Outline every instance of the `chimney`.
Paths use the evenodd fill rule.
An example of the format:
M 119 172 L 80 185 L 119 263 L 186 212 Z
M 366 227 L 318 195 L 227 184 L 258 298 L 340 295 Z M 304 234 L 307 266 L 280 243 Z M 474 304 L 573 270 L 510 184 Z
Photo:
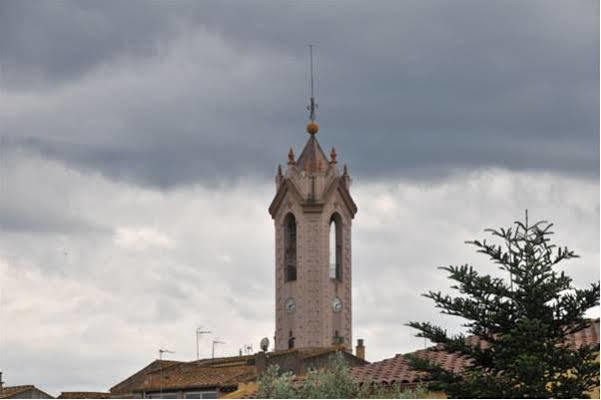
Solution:
M 358 339 L 357 341 L 357 345 L 355 351 L 355 353 L 356 357 L 361 358 L 359 359 L 365 360 L 365 351 L 364 340 L 362 339 Z

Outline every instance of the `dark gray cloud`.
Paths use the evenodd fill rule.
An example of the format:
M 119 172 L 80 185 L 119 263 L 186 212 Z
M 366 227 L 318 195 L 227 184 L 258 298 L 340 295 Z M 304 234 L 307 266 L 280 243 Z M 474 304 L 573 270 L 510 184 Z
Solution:
M 249 176 L 267 180 L 292 144 L 298 151 L 304 142 L 305 104 L 307 100 L 307 42 L 317 42 L 318 119 L 323 126 L 319 136 L 324 148 L 335 144 L 342 160 L 350 162 L 355 176 L 368 178 L 389 176 L 440 177 L 455 168 L 498 166 L 518 170 L 548 170 L 597 177 L 599 161 L 599 38 L 598 2 L 590 1 L 473 2 L 375 2 L 313 3 L 279 2 L 234 3 L 210 2 L 149 3 L 145 2 L 9 2 L 0 4 L 0 39 L 3 96 L 11 110 L 1 116 L 4 153 L 20 147 L 89 171 L 99 171 L 113 179 L 166 188 L 189 183 L 214 183 Z
M 11 1 L 0 4 L 0 43 L 5 87 L 12 89 L 31 89 L 47 85 L 51 86 L 78 78 L 87 71 L 97 65 L 108 62 L 113 58 L 123 54 L 132 54 L 139 57 L 152 56 L 156 49 L 156 41 L 170 30 L 169 21 L 161 11 L 169 11 L 169 7 L 161 6 L 157 3 L 149 7 L 143 7 L 138 3 L 123 4 L 117 1 L 108 1 L 101 4 L 89 1 L 78 2 L 70 1 L 51 2 Z
M 195 356 L 193 331 L 200 323 L 228 343 L 217 351 L 228 356 L 274 331 L 273 224 L 266 210 L 275 190 L 271 180 L 277 163 L 284 163 L 289 145 L 298 152 L 306 139 L 307 43 L 316 43 L 320 139 L 324 150 L 335 144 L 342 162 L 349 162 L 355 183 L 352 191 L 359 208 L 353 229 L 354 338 L 365 337 L 370 361 L 424 346 L 404 324 L 410 320 L 431 320 L 457 331 L 460 322 L 442 317 L 420 293 L 430 289 L 448 290 L 448 282 L 436 266 L 470 262 L 488 274 L 494 269 L 462 242 L 483 237 L 482 229 L 510 223 L 529 208 L 533 219 L 547 218 L 557 223 L 558 242 L 572 247 L 583 256 L 567 269 L 580 288 L 598 277 L 599 254 L 598 3 L 593 1 L 449 2 L 415 1 L 314 3 L 278 2 L 0 1 L 0 171 L 0 367 L 8 384 L 34 384 L 57 395 L 62 390 L 105 390 L 156 358 L 159 346 L 175 349 L 177 359 L 188 360 Z M 211 338 L 205 338 L 200 354 L 209 355 Z

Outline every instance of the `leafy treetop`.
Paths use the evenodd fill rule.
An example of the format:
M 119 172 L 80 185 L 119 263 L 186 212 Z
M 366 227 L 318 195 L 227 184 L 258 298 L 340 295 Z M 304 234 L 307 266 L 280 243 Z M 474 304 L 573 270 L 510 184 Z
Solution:
M 562 262 L 578 257 L 573 251 L 551 244 L 552 224 L 542 221 L 529 226 L 527 214 L 524 222 L 516 221 L 512 227 L 487 230 L 500 244 L 477 240 L 466 242 L 477 248 L 477 252 L 485 254 L 502 270 L 509 274 L 509 280 L 480 274 L 470 265 L 440 267 L 454 283 L 451 288 L 459 291 L 460 296 L 454 297 L 431 291 L 423 295 L 433 300 L 442 313 L 464 318 L 467 322 L 463 324 L 469 333 L 482 338 L 486 345 L 471 345 L 463 334 L 449 336 L 445 330 L 428 322 L 409 322 L 410 326 L 420 331 L 416 336 L 426 338 L 437 344 L 439 350 L 458 353 L 471 358 L 471 364 L 461 373 L 447 371 L 425 359 L 410 357 L 412 366 L 428 373 L 432 389 L 445 391 L 449 397 L 530 398 L 586 397 L 588 392 L 599 385 L 598 345 L 583 345 L 577 348 L 567 342 L 567 336 L 586 328 L 590 323 L 584 312 L 599 304 L 599 280 L 585 289 L 574 288 L 571 277 L 555 268 Z
M 423 387 L 418 387 L 412 390 L 402 389 L 400 385 L 362 385 L 353 378 L 350 368 L 341 353 L 338 352 L 330 357 L 328 365 L 324 368 L 311 370 L 301 379 L 297 379 L 291 372 L 279 373 L 279 366 L 275 364 L 269 366 L 266 371 L 259 379 L 257 398 L 423 398 L 425 393 Z

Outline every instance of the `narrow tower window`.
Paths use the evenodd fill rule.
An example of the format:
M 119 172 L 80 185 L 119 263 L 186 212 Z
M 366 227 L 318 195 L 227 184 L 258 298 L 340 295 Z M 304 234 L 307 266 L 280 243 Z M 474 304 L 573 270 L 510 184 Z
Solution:
M 333 214 L 330 220 L 329 249 L 329 275 L 331 279 L 342 281 L 342 225 L 340 216 L 337 214 Z
M 285 241 L 284 246 L 285 252 L 284 267 L 285 281 L 295 281 L 297 276 L 296 251 L 296 223 L 294 215 L 290 213 L 287 215 L 284 223 L 285 227 Z

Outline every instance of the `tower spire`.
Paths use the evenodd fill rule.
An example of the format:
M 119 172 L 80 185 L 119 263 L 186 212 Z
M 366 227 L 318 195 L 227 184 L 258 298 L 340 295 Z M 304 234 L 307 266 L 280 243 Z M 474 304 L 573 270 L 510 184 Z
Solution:
M 310 121 L 307 125 L 307 132 L 312 135 L 316 134 L 319 129 L 319 125 L 315 121 L 315 112 L 318 107 L 314 97 L 314 83 L 313 60 L 313 43 L 308 45 L 310 52 L 310 102 L 306 109 L 309 111 L 309 117 Z

